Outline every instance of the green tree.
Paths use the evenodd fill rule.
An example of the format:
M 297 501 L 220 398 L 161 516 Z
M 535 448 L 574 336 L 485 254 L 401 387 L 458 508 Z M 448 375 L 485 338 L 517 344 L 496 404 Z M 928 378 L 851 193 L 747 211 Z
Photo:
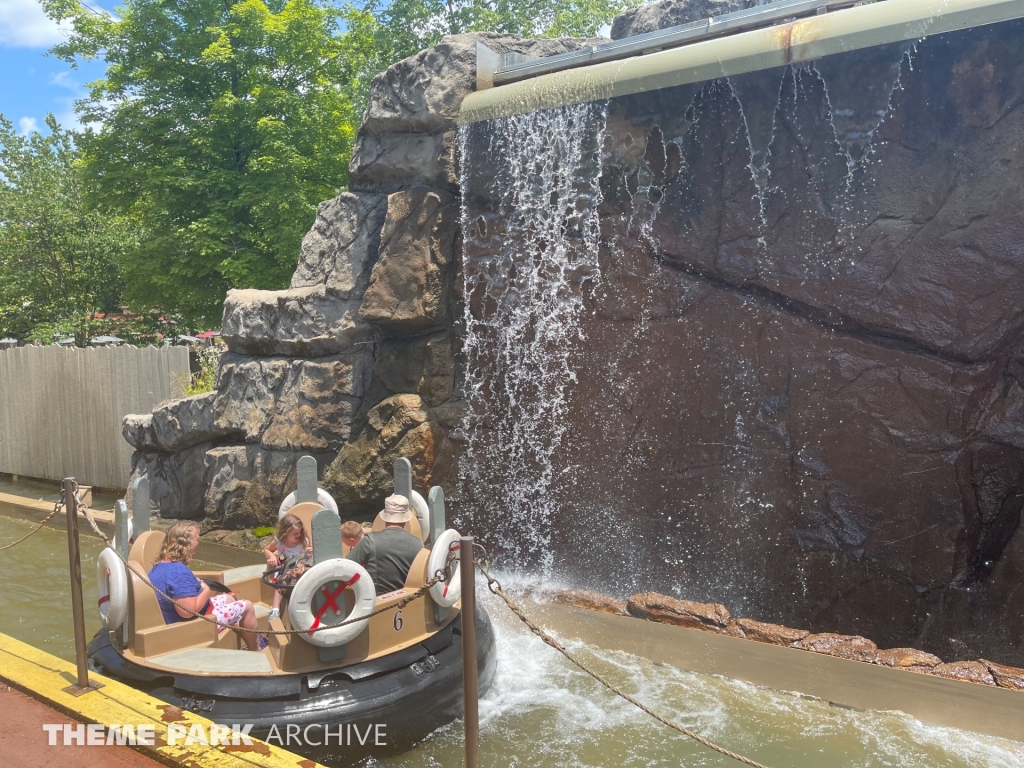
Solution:
M 122 263 L 128 301 L 141 311 L 156 306 L 167 312 L 179 312 L 187 322 L 218 324 L 227 287 L 283 288 L 296 264 L 299 242 L 315 217 L 317 203 L 335 195 L 344 184 L 356 122 L 336 10 L 309 0 L 181 0 L 126 0 L 115 17 L 95 14 L 76 0 L 42 0 L 50 17 L 71 22 L 72 34 L 52 52 L 67 61 L 102 56 L 107 64 L 106 77 L 90 85 L 90 94 L 77 105 L 84 123 L 101 125 L 81 136 L 82 163 L 94 200 L 101 209 L 137 218 L 148 235 Z
M 369 0 L 365 5 L 346 5 L 345 19 L 348 32 L 344 44 L 350 81 L 358 84 L 359 104 L 362 108 L 372 77 L 392 64 L 440 41 L 444 35 L 481 31 L 489 31 L 529 37 L 593 37 L 620 12 L 641 5 L 644 0 Z
M 0 335 L 26 340 L 37 336 L 49 342 L 52 332 L 74 333 L 80 343 L 85 343 L 95 325 L 98 312 L 118 311 L 122 287 L 116 263 L 136 246 L 138 228 L 123 219 L 87 209 L 72 133 L 61 128 L 51 114 L 46 119 L 49 135 L 33 132 L 24 137 L 18 134 L 9 120 L 0 114 Z

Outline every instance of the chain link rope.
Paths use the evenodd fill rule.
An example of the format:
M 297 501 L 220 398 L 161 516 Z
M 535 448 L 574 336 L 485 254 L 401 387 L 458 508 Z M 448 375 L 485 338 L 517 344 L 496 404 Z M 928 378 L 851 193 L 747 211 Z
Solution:
M 567 660 L 608 689 L 664 725 L 677 731 L 709 749 L 753 768 L 767 768 L 763 764 L 731 751 L 660 715 L 644 704 L 617 687 L 563 647 L 560 643 L 527 617 L 524 611 L 505 591 L 498 580 L 490 574 L 485 548 L 477 544 L 473 545 L 483 551 L 484 557 L 474 562 L 486 578 L 488 589 L 503 601 L 506 605 L 537 637 L 563 655 Z

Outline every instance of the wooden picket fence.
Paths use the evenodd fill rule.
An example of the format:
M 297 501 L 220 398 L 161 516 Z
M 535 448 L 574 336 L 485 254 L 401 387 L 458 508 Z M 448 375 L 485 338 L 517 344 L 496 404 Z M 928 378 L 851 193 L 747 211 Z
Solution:
M 129 346 L 97 348 L 63 348 L 56 346 L 27 346 L 0 351 L 0 472 L 53 480 L 74 476 L 82 484 L 111 488 L 127 488 L 132 450 L 121 434 L 122 417 L 131 413 L 147 413 L 162 400 L 182 396 L 190 375 L 187 347 L 140 348 Z

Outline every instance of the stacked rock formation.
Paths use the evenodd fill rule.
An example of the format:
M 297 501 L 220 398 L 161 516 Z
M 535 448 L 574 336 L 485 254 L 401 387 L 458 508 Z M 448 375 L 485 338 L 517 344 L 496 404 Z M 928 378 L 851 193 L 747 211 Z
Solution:
M 474 89 L 477 40 L 495 51 L 548 57 L 594 42 L 569 39 L 527 40 L 491 34 L 448 36 L 441 44 L 394 65 L 375 80 L 349 168 L 349 190 L 321 204 L 315 223 L 302 242 L 298 265 L 287 291 L 232 290 L 224 305 L 222 332 L 226 344 L 213 393 L 161 404 L 151 414 L 127 416 L 123 436 L 134 447 L 133 476 L 148 475 L 154 511 L 164 517 L 205 518 L 208 527 L 239 528 L 271 523 L 282 498 L 295 487 L 295 462 L 302 453 L 316 456 L 326 484 L 347 515 L 371 514 L 390 487 L 393 459 L 407 455 L 415 468 L 417 485 L 451 481 L 453 460 L 448 435 L 462 413 L 455 386 L 455 324 L 458 318 L 457 261 L 460 210 L 455 125 L 463 97 Z

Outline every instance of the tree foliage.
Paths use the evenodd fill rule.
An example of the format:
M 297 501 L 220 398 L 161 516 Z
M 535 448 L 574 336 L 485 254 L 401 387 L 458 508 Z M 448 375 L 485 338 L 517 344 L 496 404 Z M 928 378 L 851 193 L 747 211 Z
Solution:
M 442 35 L 483 30 L 530 36 L 592 36 L 620 10 L 641 0 L 370 0 L 364 5 L 336 5 L 330 0 L 125 0 L 115 16 L 95 13 L 79 0 L 41 0 L 51 18 L 71 24 L 72 34 L 51 52 L 72 63 L 81 58 L 104 58 L 108 70 L 76 108 L 89 128 L 79 139 L 84 177 L 97 208 L 138 221 L 147 236 L 120 262 L 127 300 L 137 309 L 180 313 L 186 321 L 216 324 L 227 288 L 279 288 L 286 285 L 294 268 L 300 240 L 314 219 L 317 203 L 334 196 L 345 183 L 349 156 L 372 77 L 389 65 L 441 40 Z
M 52 52 L 68 60 L 102 55 L 107 64 L 106 77 L 91 84 L 89 96 L 78 104 L 83 121 L 95 127 L 81 136 L 82 166 L 98 207 L 138 218 L 148 235 L 123 265 L 127 298 L 136 307 L 180 312 L 186 319 L 217 323 L 227 287 L 281 288 L 287 284 L 295 265 L 300 240 L 314 219 L 318 202 L 333 197 L 344 184 L 356 121 L 343 63 L 343 46 L 336 11 L 309 0 L 190 0 L 174 3 L 157 0 L 127 0 L 114 17 L 95 15 L 75 0 L 43 0 L 52 18 L 70 20 L 74 32 Z
M 116 263 L 137 246 L 137 226 L 120 217 L 89 210 L 84 199 L 82 178 L 75 162 L 75 149 L 72 133 L 61 128 L 50 114 L 46 119 L 49 135 L 34 132 L 21 137 L 8 119 L 0 114 L 0 335 L 23 339 L 38 337 L 48 342 L 53 332 L 75 335 L 81 343 L 89 336 L 99 312 L 119 311 L 122 286 Z
M 620 12 L 641 5 L 643 0 L 369 0 L 364 6 L 347 5 L 345 9 L 347 32 L 345 46 L 350 80 L 356 84 L 361 106 L 372 77 L 394 63 L 423 49 L 438 44 L 444 35 L 483 31 L 530 37 L 593 37 Z

